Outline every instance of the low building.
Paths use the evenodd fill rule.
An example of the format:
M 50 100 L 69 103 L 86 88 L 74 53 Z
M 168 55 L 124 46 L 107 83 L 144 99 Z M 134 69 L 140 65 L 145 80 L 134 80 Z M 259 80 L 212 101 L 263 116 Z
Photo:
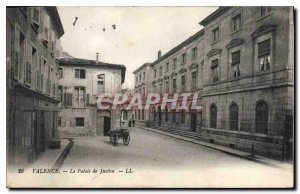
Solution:
M 111 94 L 112 96 L 117 92 L 121 92 L 121 87 L 124 82 L 126 69 L 124 65 L 110 64 L 98 61 L 98 54 L 96 60 L 91 60 L 75 58 L 69 55 L 65 58 L 59 59 L 59 87 L 60 111 L 58 117 L 58 137 L 87 136 L 96 135 L 101 136 L 106 135 L 109 130 L 120 127 L 120 109 L 114 110 L 109 109 L 107 110 L 99 110 L 96 103 L 99 95 L 104 94 Z
M 59 100 L 57 96 L 58 80 L 58 65 L 56 61 L 60 53 L 60 37 L 65 33 L 56 7 L 8 7 L 6 18 L 6 35 L 7 79 L 7 141 L 8 165 L 14 165 L 23 166 L 36 160 L 48 147 L 49 140 L 57 138 L 57 116 Z

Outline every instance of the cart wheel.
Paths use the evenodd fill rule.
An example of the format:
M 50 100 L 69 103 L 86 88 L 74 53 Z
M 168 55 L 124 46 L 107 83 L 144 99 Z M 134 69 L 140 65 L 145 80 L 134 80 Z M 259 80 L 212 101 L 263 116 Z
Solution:
M 130 140 L 130 136 L 128 133 L 128 136 L 124 136 L 123 139 L 123 143 L 125 146 L 129 145 Z
M 113 141 L 112 142 L 113 146 L 116 146 L 117 144 L 118 139 L 117 141 L 117 135 L 114 135 L 113 137 Z

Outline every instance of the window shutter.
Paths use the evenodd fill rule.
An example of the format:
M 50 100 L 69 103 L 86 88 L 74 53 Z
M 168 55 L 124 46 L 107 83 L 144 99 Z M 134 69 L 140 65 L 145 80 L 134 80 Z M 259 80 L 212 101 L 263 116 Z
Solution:
M 67 97 L 67 93 L 65 92 L 64 91 L 63 98 L 63 105 L 66 106 L 67 104 L 67 99 L 66 101 Z
M 87 126 L 85 127 L 89 126 L 89 122 L 88 119 L 84 118 L 84 126 Z
M 74 117 L 70 117 L 70 125 L 71 127 L 75 127 L 76 125 L 76 118 Z
M 14 76 L 17 77 L 18 77 L 19 64 L 20 58 L 20 32 L 18 28 L 15 28 L 15 34 L 14 49 Z
M 233 65 L 241 63 L 240 62 L 240 51 L 238 51 L 231 54 L 232 59 L 232 63 L 231 64 Z
M 81 74 L 80 77 L 81 79 L 85 79 L 85 72 L 86 74 L 85 70 L 81 70 L 80 73 Z
M 65 100 L 66 104 L 64 105 L 68 106 L 72 106 L 73 96 L 73 94 L 71 93 L 66 93 L 66 97 Z
M 80 71 L 76 69 L 75 70 L 75 78 L 79 78 L 80 77 L 79 73 L 80 75 Z
M 44 20 L 44 38 L 43 36 L 44 40 L 48 42 L 49 40 L 49 31 L 50 19 L 48 15 L 45 15 Z
M 89 106 L 90 102 L 90 94 L 86 94 L 86 106 Z
M 268 40 L 263 41 L 259 43 L 258 44 L 258 57 L 263 57 L 261 56 L 269 55 L 270 53 L 271 46 L 271 42 L 269 38 Z
M 37 25 L 39 25 L 40 21 L 40 12 L 39 7 L 33 7 L 32 12 L 32 16 L 33 22 Z

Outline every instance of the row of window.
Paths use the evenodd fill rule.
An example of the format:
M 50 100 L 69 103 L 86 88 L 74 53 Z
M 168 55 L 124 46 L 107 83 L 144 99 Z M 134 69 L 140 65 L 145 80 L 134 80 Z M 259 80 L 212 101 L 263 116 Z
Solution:
M 137 88 L 136 93 L 138 93 L 142 95 L 146 95 L 145 91 L 145 87 L 143 87 L 138 89 Z
M 145 120 L 145 111 L 143 108 L 142 110 L 140 109 L 136 110 L 138 109 L 135 109 L 135 119 L 140 120 Z
M 46 58 L 41 55 L 38 51 L 36 46 L 33 45 L 30 41 L 26 39 L 25 35 L 22 33 L 18 27 L 15 27 L 14 57 L 14 78 L 22 82 L 31 87 L 54 97 L 56 97 L 58 75 L 54 68 L 56 64 L 51 65 L 47 62 Z
M 50 16 L 46 14 L 41 14 L 41 7 L 21 7 L 20 9 L 23 14 L 27 17 L 28 17 L 31 23 L 31 26 L 36 34 L 39 36 L 40 31 L 41 33 L 42 41 L 45 46 L 46 47 L 50 49 L 50 53 L 53 58 L 54 56 L 59 54 L 60 44 L 60 40 L 59 42 L 58 37 L 53 29 L 51 31 L 50 27 L 51 23 L 50 18 Z M 43 20 L 43 26 L 40 24 L 42 24 L 41 20 Z M 38 29 L 43 28 L 40 30 Z
M 85 118 L 83 117 L 71 117 L 70 120 L 70 126 L 73 127 L 84 127 L 85 125 Z M 63 120 L 67 118 L 58 117 L 58 126 L 61 127 L 66 127 L 66 120 Z
M 178 116 L 175 115 L 179 115 L 179 120 L 180 124 L 185 124 L 186 122 L 186 114 L 185 110 L 181 110 L 180 112 L 176 112 L 176 110 L 171 110 L 173 111 L 169 112 L 168 109 L 165 109 L 164 113 L 163 111 L 162 113 L 160 109 L 158 111 L 154 109 L 153 112 L 153 121 L 160 122 L 162 122 L 162 114 L 164 114 L 164 122 L 168 123 L 170 122 L 176 124 L 178 120 Z M 172 120 L 169 119 L 170 115 L 172 119 Z
M 186 92 L 187 88 L 186 82 L 187 80 L 185 79 L 187 79 L 186 75 L 181 75 L 180 78 L 180 91 L 179 90 L 177 87 L 177 79 L 176 77 L 172 79 L 172 91 L 170 91 L 169 84 L 169 80 L 164 81 L 164 87 L 165 85 L 164 91 L 163 90 L 163 84 L 161 83 L 154 85 L 153 92 L 159 93 L 161 94 L 164 92 L 165 93 L 173 92 L 173 93 L 177 92 Z M 191 71 L 191 78 L 190 76 L 191 82 L 190 89 L 193 90 L 197 89 L 198 86 L 197 81 L 197 71 L 193 71 L 192 73 Z
M 87 94 L 86 92 L 86 88 L 81 86 L 75 86 L 72 93 L 68 92 L 65 90 L 64 90 L 62 86 L 59 86 L 58 89 L 58 97 L 61 102 L 61 106 L 71 107 L 78 108 L 84 108 L 90 105 L 90 94 Z
M 140 83 L 143 79 L 144 82 L 145 78 L 145 72 L 144 72 L 138 76 L 136 76 L 136 81 L 135 79 L 136 85 L 139 81 Z
M 258 65 L 259 65 L 258 69 L 260 72 L 264 72 L 270 70 L 271 68 L 271 39 L 269 38 L 267 39 L 257 43 L 257 55 Z M 231 74 L 232 78 L 236 78 L 240 76 L 241 76 L 241 50 L 237 50 L 239 51 L 232 52 L 230 56 L 230 65 L 232 73 Z M 219 73 L 220 59 L 218 58 L 211 60 L 212 83 L 213 82 L 218 82 L 219 80 Z
M 242 15 L 243 14 L 239 13 L 232 17 L 231 26 L 232 32 L 235 32 L 241 29 L 242 25 Z M 212 43 L 217 42 L 220 40 L 220 31 L 219 27 L 217 27 L 212 30 Z M 259 7 L 259 17 L 262 17 L 270 13 L 271 11 L 271 7 Z
M 81 79 L 86 79 L 86 70 L 84 69 L 74 69 L 74 78 Z M 58 72 L 59 76 L 59 79 L 62 79 L 64 77 L 63 72 L 63 68 L 59 68 Z
M 258 62 L 259 68 L 258 66 L 259 71 L 263 72 L 264 71 L 270 70 L 271 62 L 271 39 L 268 39 L 257 43 L 258 50 L 257 48 L 257 55 L 259 63 Z M 238 51 L 232 52 L 230 56 L 230 60 L 231 66 L 230 65 L 231 73 L 231 77 L 234 78 L 241 76 L 241 69 L 240 64 L 241 52 L 240 50 Z M 219 76 L 219 63 L 220 63 L 219 59 L 215 59 L 211 60 L 211 80 L 212 82 L 216 82 L 220 81 Z M 243 14 L 239 13 L 232 17 L 232 31 L 235 32 L 241 29 L 242 25 L 242 15 Z M 221 28 L 217 27 L 212 30 L 212 43 L 218 42 L 220 39 L 220 29 Z M 260 11 L 259 10 L 260 17 L 262 17 L 270 13 L 271 11 L 271 7 L 259 7 Z
M 158 69 L 159 70 L 158 73 L 156 68 L 155 70 L 154 68 L 154 75 L 153 75 L 155 79 L 157 76 L 157 72 L 158 74 L 158 75 L 162 75 L 163 71 L 163 67 L 161 64 Z M 197 47 L 195 47 L 192 49 L 192 53 L 191 58 L 193 59 L 197 57 L 198 50 Z M 187 64 L 186 63 L 186 58 L 187 54 L 185 53 L 184 52 L 181 56 L 181 65 Z M 172 61 L 173 69 L 176 69 L 177 67 L 177 58 L 174 58 Z M 167 62 L 165 65 L 165 71 L 166 73 L 169 72 L 170 68 L 169 70 L 169 64 L 171 63 Z
M 268 107 L 267 103 L 263 101 L 259 101 L 256 106 L 255 111 L 255 125 L 256 133 L 267 134 L 268 132 Z M 232 130 L 238 131 L 240 127 L 239 126 L 239 109 L 238 105 L 234 102 L 230 104 L 229 111 L 229 129 Z M 217 106 L 215 104 L 211 104 L 210 109 L 210 127 L 213 128 L 217 128 L 218 114 Z

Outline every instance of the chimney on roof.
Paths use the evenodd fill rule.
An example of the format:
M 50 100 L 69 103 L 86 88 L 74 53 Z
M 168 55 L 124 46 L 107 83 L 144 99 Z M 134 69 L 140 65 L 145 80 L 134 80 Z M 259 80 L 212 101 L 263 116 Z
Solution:
M 158 60 L 161 56 L 161 50 L 159 50 L 158 53 Z
M 96 53 L 96 61 L 98 64 L 99 60 L 99 53 Z

